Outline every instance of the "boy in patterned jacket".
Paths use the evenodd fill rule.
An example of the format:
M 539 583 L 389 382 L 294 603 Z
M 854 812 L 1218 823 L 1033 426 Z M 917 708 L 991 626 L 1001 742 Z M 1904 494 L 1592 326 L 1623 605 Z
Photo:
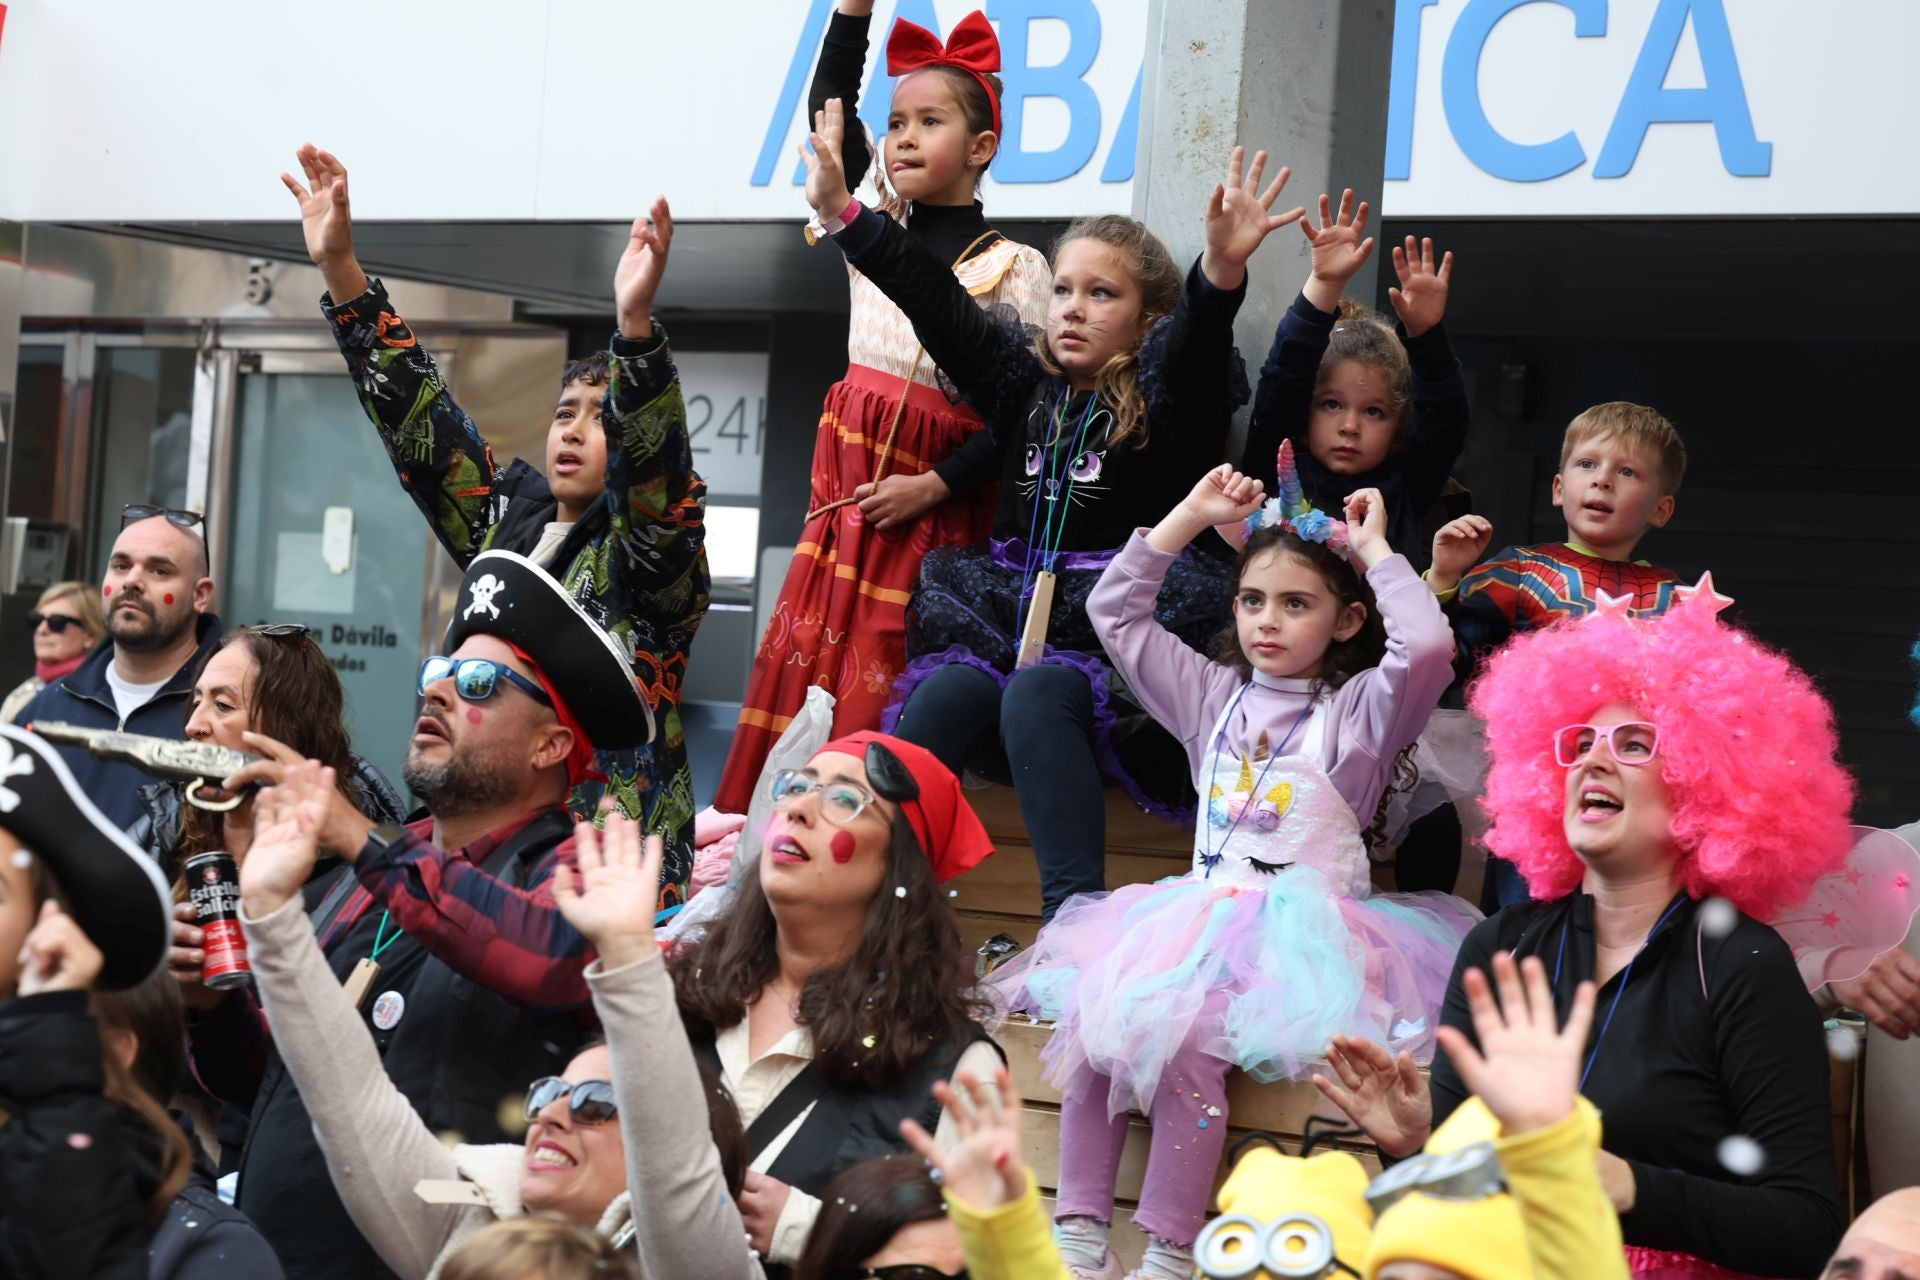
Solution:
M 405 489 L 461 569 L 484 549 L 512 550 L 543 566 L 627 652 L 657 720 L 654 741 L 634 751 L 600 753 L 596 763 L 603 778 L 581 782 L 568 797 L 570 809 L 591 818 L 603 793 L 667 842 L 661 906 L 683 899 L 692 859 L 693 793 L 678 705 L 689 647 L 709 602 L 709 577 L 704 550 L 705 484 L 694 471 L 683 403 L 666 333 L 651 317 L 651 305 L 665 266 L 673 225 L 664 198 L 636 223 L 614 279 L 620 324 L 607 352 L 569 364 L 548 432 L 545 473 L 520 458 L 501 468 L 471 418 L 456 404 L 432 358 L 394 308 L 381 282 L 367 278 L 353 252 L 346 170 L 335 157 L 309 144 L 298 152 L 307 183 L 282 175 L 300 204 L 307 249 L 328 287 L 322 305 L 362 401 Z

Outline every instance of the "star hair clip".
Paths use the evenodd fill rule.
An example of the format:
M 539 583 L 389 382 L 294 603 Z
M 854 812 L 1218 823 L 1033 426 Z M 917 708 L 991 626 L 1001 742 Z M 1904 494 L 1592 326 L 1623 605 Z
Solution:
M 1336 554 L 1345 555 L 1349 548 L 1349 532 L 1347 524 L 1314 507 L 1306 498 L 1297 471 L 1291 439 L 1282 440 L 1278 454 L 1276 495 L 1246 519 L 1244 529 L 1247 538 L 1264 528 L 1277 526 L 1303 540 L 1323 544 Z

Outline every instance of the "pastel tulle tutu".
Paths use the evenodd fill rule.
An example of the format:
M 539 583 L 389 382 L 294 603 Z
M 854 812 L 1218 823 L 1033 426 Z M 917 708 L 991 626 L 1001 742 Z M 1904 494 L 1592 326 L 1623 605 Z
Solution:
M 1165 1065 L 1192 1035 L 1203 1050 L 1264 1081 L 1295 1077 L 1320 1058 L 1335 1033 L 1363 1037 L 1424 1062 L 1431 1060 L 1440 1005 L 1460 942 L 1480 916 L 1470 905 L 1441 892 L 1351 897 L 1315 869 L 1295 866 L 1252 888 L 1186 875 L 1069 900 L 1031 948 L 991 976 L 987 986 L 1006 1007 L 1060 1024 L 1042 1056 L 1048 1081 L 1061 1088 L 1083 1063 L 1110 1079 L 1109 1113 L 1148 1108 Z

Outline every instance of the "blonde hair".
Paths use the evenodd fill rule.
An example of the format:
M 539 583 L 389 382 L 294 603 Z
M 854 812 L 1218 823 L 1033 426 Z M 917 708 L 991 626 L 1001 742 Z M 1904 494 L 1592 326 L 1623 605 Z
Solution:
M 1054 244 L 1051 257 L 1055 260 L 1073 240 L 1088 239 L 1104 244 L 1121 254 L 1133 279 L 1142 292 L 1141 333 L 1143 339 L 1152 322 L 1175 311 L 1184 287 L 1184 274 L 1162 242 L 1142 223 L 1124 215 L 1111 214 L 1082 218 L 1072 223 Z M 1135 448 L 1145 448 L 1149 438 L 1148 405 L 1139 384 L 1139 342 L 1110 358 L 1096 376 L 1094 392 L 1114 412 L 1114 427 L 1107 438 L 1109 449 L 1131 442 Z M 1035 351 L 1042 368 L 1054 376 L 1065 375 L 1043 338 L 1036 340 Z
M 104 617 L 97 588 L 91 583 L 75 580 L 54 583 L 42 592 L 35 609 L 42 609 L 51 604 L 69 598 L 84 631 L 96 643 L 105 637 Z
M 1385 379 L 1395 418 L 1395 442 L 1396 446 L 1409 424 L 1412 399 L 1412 375 L 1410 359 L 1392 324 L 1381 314 L 1351 298 L 1340 299 L 1335 322 L 1316 377 L 1316 396 L 1339 364 L 1351 361 L 1376 371 Z
M 552 1218 L 530 1215 L 492 1223 L 473 1234 L 447 1257 L 439 1273 L 442 1280 L 641 1280 L 641 1273 L 629 1250 L 618 1250 L 598 1233 Z
M 1684 476 L 1687 460 L 1685 447 L 1676 429 L 1670 421 L 1653 408 L 1628 402 L 1608 402 L 1590 407 L 1573 418 L 1565 432 L 1559 467 L 1563 472 L 1579 443 L 1603 436 L 1612 436 L 1631 446 L 1644 446 L 1656 455 L 1663 495 L 1676 493 Z

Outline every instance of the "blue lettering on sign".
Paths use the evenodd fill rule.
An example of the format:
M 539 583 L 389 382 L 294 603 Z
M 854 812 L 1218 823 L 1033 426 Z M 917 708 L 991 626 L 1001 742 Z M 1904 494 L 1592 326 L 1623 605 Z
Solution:
M 1722 0 L 1660 0 L 1592 174 L 1599 179 L 1620 178 L 1632 170 L 1651 124 L 1708 122 L 1714 126 L 1724 168 L 1733 176 L 1768 176 L 1773 144 L 1757 140 Z M 1572 130 L 1542 143 L 1518 143 L 1497 131 L 1488 118 L 1479 93 L 1480 62 L 1490 34 L 1508 14 L 1530 3 L 1555 3 L 1572 12 L 1576 38 L 1605 37 L 1608 26 L 1608 0 L 1469 0 L 1448 36 L 1442 62 L 1442 103 L 1448 126 L 1461 152 L 1481 171 L 1510 182 L 1538 182 L 1559 177 L 1586 164 L 1587 154 Z M 1408 181 L 1411 172 L 1423 10 L 1439 0 L 1396 0 L 1385 176 L 1388 181 Z M 1664 85 L 1690 16 L 1707 84 L 1703 88 L 1671 89 Z
M 1596 178 L 1618 178 L 1631 171 L 1651 123 L 1712 123 L 1725 169 L 1732 176 L 1768 176 L 1773 145 L 1757 141 L 1722 0 L 1661 0 L 1593 172 Z M 1690 13 L 1706 84 L 1702 88 L 1668 89 L 1664 85 Z
M 1003 142 L 991 170 L 995 179 L 1008 185 L 1058 182 L 1080 172 L 1095 158 L 1104 117 L 1099 99 L 1085 78 L 1101 50 L 1102 25 L 1095 0 L 988 0 L 986 15 L 998 23 L 1003 59 Z M 832 10 L 833 0 L 812 0 L 750 178 L 754 187 L 770 185 L 795 112 L 804 113 L 808 80 Z M 1124 183 L 1134 177 L 1144 66 L 1136 78 L 1100 176 L 1102 183 Z M 1059 145 L 1044 151 L 1028 150 L 1024 143 L 1025 103 L 1038 98 L 1056 98 L 1068 107 L 1068 135 Z M 1068 29 L 1068 51 L 1058 64 L 1040 67 L 1028 66 L 1029 26 L 1041 20 L 1060 20 Z M 877 140 L 885 136 L 894 83 L 881 57 L 872 82 L 862 94 L 861 117 Z M 941 31 L 931 0 L 900 0 L 893 14 Z M 805 162 L 797 162 L 790 178 L 795 186 L 804 184 Z

